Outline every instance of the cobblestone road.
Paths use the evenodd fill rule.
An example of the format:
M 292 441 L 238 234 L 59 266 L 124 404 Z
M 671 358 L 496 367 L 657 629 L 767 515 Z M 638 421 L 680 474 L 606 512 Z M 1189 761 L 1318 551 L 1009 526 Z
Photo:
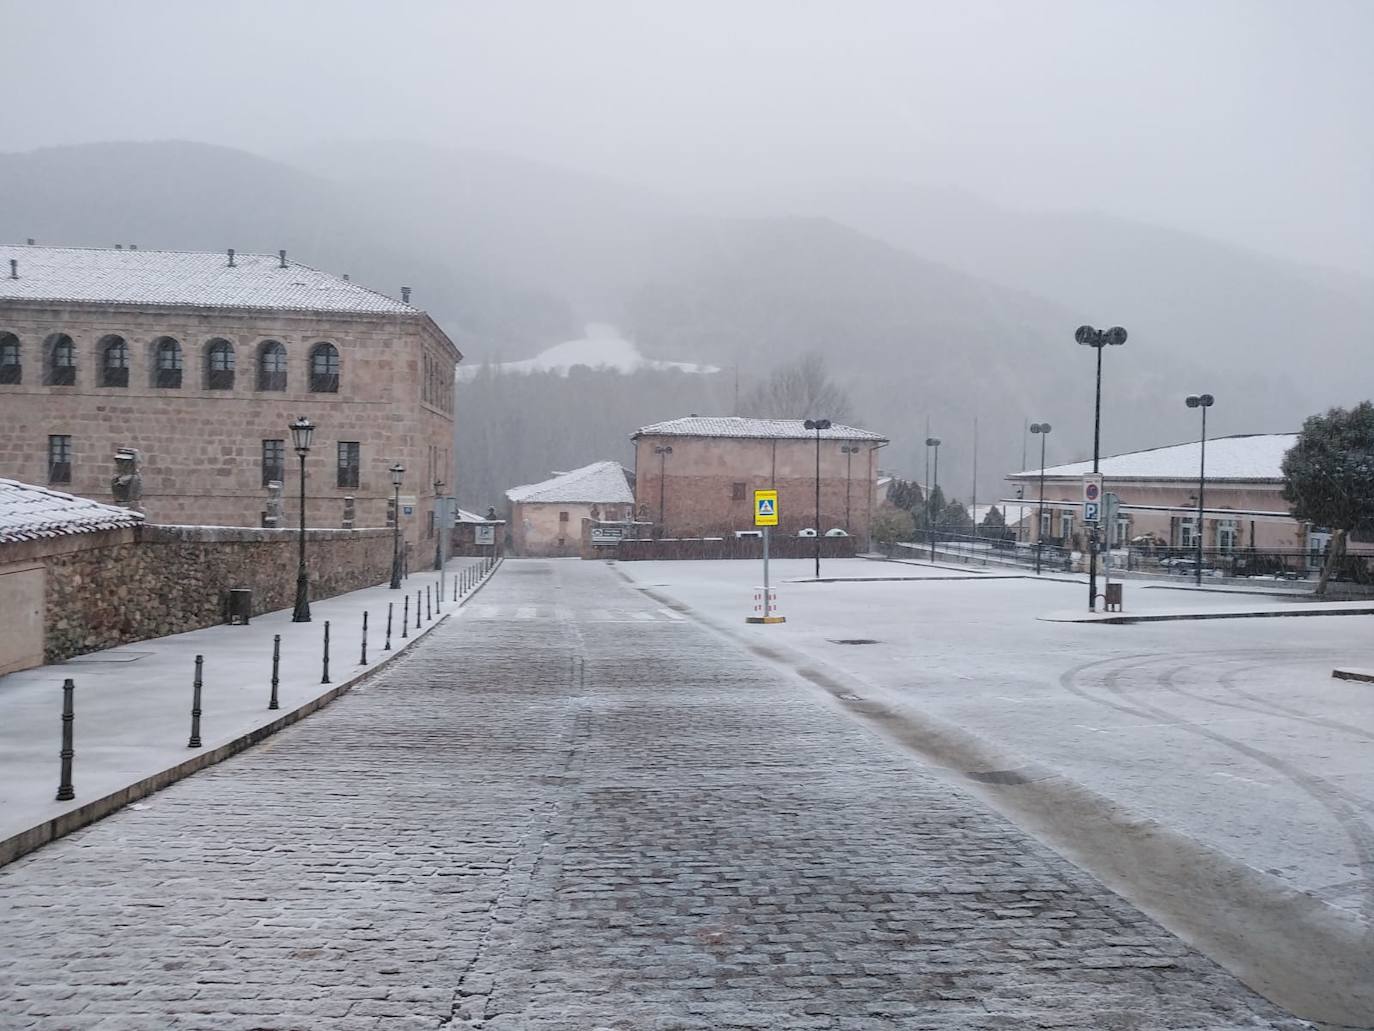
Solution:
M 1222 1029 L 1302 1028 L 1082 873 L 764 665 L 626 588 L 600 563 L 510 561 L 479 597 L 481 617 L 452 620 L 369 685 L 263 745 L 0 870 L 0 1026 L 7 1028 L 479 1028 L 485 1031 L 627 1029 Z

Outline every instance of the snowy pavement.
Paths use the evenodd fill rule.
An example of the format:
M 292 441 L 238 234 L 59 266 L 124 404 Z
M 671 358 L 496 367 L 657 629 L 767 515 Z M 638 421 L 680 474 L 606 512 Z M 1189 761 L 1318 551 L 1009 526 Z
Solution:
M 600 562 L 518 560 L 506 562 L 478 598 L 364 685 L 273 739 L 0 870 L 0 915 L 8 946 L 0 958 L 0 1008 L 6 1028 L 404 1029 L 445 1027 L 486 1031 L 681 1031 L 819 1029 L 838 1031 L 1104 1031 L 1295 1031 L 1303 1027 L 1096 881 L 792 677 L 631 588 Z
M 219 625 L 78 656 L 64 663 L 33 668 L 0 677 L 0 844 L 29 831 L 32 839 L 0 846 L 0 862 L 52 836 L 54 822 L 87 822 L 82 808 L 230 743 L 369 673 L 452 611 L 455 577 L 482 560 L 456 557 L 446 566 L 445 591 L 449 599 L 436 611 L 440 575 L 435 571 L 412 574 L 396 592 L 384 585 L 311 602 L 312 623 L 293 624 L 289 609 L 253 617 L 248 626 Z M 74 680 L 74 800 L 58 802 L 59 761 L 63 681 Z M 195 658 L 203 654 L 201 748 L 189 748 Z M 277 711 L 268 708 L 271 690 L 273 637 L 281 636 Z M 323 638 L 326 620 L 330 625 L 330 684 L 323 684 Z M 362 664 L 362 622 L 365 611 L 369 618 L 367 665 Z M 393 606 L 391 649 L 386 651 L 388 605 Z M 425 612 L 425 590 L 430 591 L 430 608 Z
M 810 583 L 810 562 L 776 561 L 772 573 L 785 625 L 745 626 L 760 568 L 744 562 L 617 563 L 616 568 L 658 601 L 676 602 L 682 613 L 718 626 L 790 669 L 810 673 L 856 707 L 880 706 L 887 722 L 908 720 L 918 747 L 954 767 L 974 754 L 984 759 L 983 768 L 1080 786 L 1113 810 L 1109 817 L 1121 825 L 1143 822 L 1234 861 L 1229 873 L 1212 869 L 1213 881 L 1252 871 L 1254 897 L 1319 900 L 1321 910 L 1303 917 L 1366 944 L 1374 941 L 1374 691 L 1366 684 L 1332 678 L 1336 666 L 1368 667 L 1374 647 L 1370 616 L 1217 619 L 1118 626 L 1043 622 L 1042 614 L 1085 605 L 1084 585 L 1026 579 Z M 1127 588 L 1128 611 L 1217 613 L 1237 606 L 1233 595 Z M 839 560 L 822 563 L 822 576 L 872 576 L 876 565 L 909 574 L 906 565 Z M 1184 911 L 1195 903 L 1182 883 L 1165 907 Z M 1062 818 L 1056 841 L 1073 843 L 1076 827 Z

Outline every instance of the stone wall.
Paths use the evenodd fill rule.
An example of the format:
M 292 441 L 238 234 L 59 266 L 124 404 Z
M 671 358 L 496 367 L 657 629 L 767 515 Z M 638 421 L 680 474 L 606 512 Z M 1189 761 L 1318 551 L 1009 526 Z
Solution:
M 225 621 L 228 589 L 246 586 L 252 590 L 254 614 L 290 607 L 294 601 L 298 539 L 294 531 L 238 528 L 147 525 L 139 528 L 8 544 L 0 548 L 0 569 L 39 564 L 44 570 L 45 662 L 56 662 L 83 653 L 216 624 Z M 392 533 L 384 529 L 307 531 L 306 540 L 312 599 L 320 599 L 385 582 L 390 576 Z
M 645 540 L 623 540 L 616 547 L 598 547 L 590 557 L 628 561 L 748 559 L 761 561 L 763 556 L 762 540 L 758 538 L 692 538 Z M 770 559 L 810 559 L 815 555 L 817 538 L 800 538 L 792 536 L 773 535 L 770 540 Z M 851 558 L 856 555 L 856 538 L 820 538 L 822 559 Z

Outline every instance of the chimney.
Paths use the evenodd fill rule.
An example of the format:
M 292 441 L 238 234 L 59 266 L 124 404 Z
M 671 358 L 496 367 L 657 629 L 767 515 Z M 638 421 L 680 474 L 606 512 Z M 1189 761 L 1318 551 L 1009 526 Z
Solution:
M 411 289 L 408 285 L 401 288 L 401 299 L 404 304 L 409 304 L 410 302 Z
M 232 248 L 228 248 L 228 267 L 235 267 L 235 250 Z
M 347 272 L 342 275 L 342 279 L 346 282 L 350 282 L 350 276 Z
M 27 238 L 27 246 L 31 246 L 35 245 L 35 238 Z
M 278 250 L 280 263 L 279 267 L 283 269 L 287 268 L 287 259 L 286 257 L 287 253 L 285 249 Z
M 10 262 L 10 279 L 19 279 L 17 268 L 18 264 L 17 259 L 11 257 Z
M 123 249 L 122 244 L 116 244 L 114 245 L 114 249 L 118 250 L 122 250 Z
M 129 250 L 133 251 L 138 249 L 136 244 L 131 243 L 127 246 Z

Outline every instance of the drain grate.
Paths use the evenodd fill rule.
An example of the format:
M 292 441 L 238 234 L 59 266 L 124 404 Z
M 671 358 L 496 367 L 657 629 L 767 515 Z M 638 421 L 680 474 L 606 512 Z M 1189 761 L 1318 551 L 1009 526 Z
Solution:
M 881 643 L 875 639 L 857 638 L 852 639 L 828 639 L 832 643 L 840 645 L 872 645 Z

